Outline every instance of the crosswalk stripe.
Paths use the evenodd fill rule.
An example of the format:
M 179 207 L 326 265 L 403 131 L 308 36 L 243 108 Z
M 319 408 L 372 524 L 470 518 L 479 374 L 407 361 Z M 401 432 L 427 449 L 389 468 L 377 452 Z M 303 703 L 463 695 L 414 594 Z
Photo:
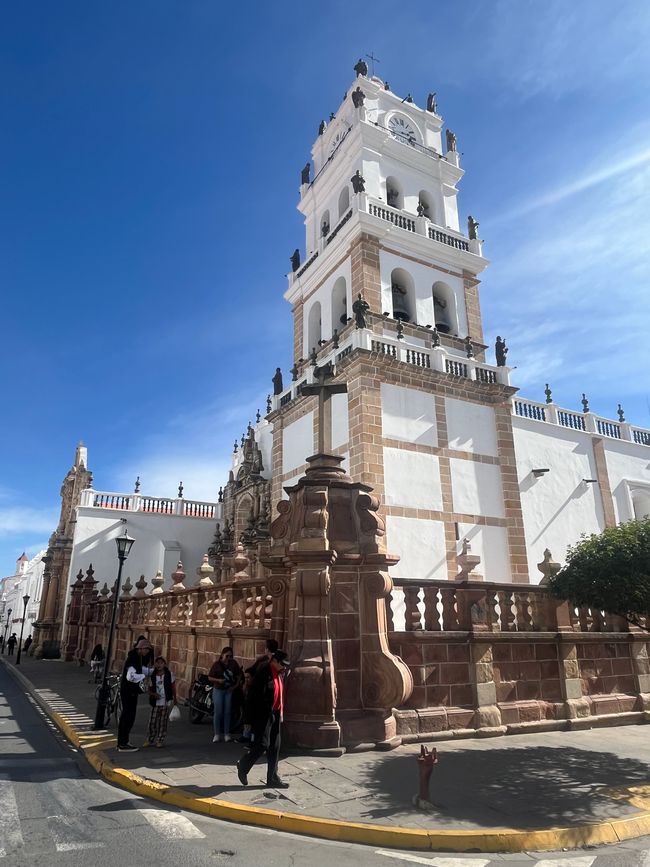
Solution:
M 543 859 L 539 860 L 535 863 L 535 867 L 591 867 L 594 863 L 596 859 L 596 856 L 579 856 L 575 857 L 569 856 L 568 857 L 549 859 Z
M 427 867 L 486 867 L 490 862 L 489 860 L 473 857 L 471 858 L 463 856 L 451 857 L 424 857 L 413 854 L 399 853 L 387 850 L 376 850 L 375 854 L 381 855 L 395 859 L 405 861 L 412 863 L 429 865 Z
M 164 810 L 158 810 L 147 808 L 140 808 L 139 811 L 158 833 L 167 838 L 175 840 L 197 838 L 204 838 L 205 836 L 192 822 L 183 815 Z
M 17 804 L 12 783 L 4 780 L 0 782 L 0 820 L 2 829 L 4 846 L 3 849 L 6 855 L 7 850 L 11 851 L 19 848 L 23 846 L 23 840 Z

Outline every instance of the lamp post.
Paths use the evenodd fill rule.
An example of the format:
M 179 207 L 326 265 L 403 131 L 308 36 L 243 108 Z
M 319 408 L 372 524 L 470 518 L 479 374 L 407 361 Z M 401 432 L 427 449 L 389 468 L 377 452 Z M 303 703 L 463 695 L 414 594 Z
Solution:
M 30 596 L 26 594 L 23 598 L 24 609 L 23 610 L 23 615 L 21 623 L 20 635 L 18 645 L 18 651 L 16 661 L 16 665 L 19 665 L 21 660 L 22 643 L 24 626 L 26 617 L 26 610 L 28 602 L 29 602 Z
M 99 730 L 104 728 L 105 710 L 110 693 L 108 679 L 117 614 L 123 565 L 135 540 L 129 536 L 125 527 L 123 535 L 116 538 L 117 550 L 119 564 L 117 578 L 114 590 L 113 603 L 110 628 L 105 656 L 102 682 L 99 692 L 95 719 L 93 729 Z
M 6 644 L 6 639 L 7 633 L 11 619 L 12 610 L 10 607 L 7 612 L 7 620 L 4 631 L 4 636 L 2 649 L 2 653 L 4 656 L 4 652 Z

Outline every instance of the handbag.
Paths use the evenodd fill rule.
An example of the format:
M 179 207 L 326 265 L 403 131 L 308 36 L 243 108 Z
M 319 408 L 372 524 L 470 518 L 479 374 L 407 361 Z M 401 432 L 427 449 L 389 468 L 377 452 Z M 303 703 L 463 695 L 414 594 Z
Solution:
M 181 719 L 181 715 L 179 707 L 176 705 L 174 705 L 171 710 L 169 716 L 169 721 L 177 721 Z

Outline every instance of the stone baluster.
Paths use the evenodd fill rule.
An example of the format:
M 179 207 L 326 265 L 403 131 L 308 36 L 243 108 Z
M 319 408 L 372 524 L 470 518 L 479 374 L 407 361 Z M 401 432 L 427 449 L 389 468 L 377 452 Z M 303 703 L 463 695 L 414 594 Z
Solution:
M 499 592 L 499 604 L 501 611 L 501 630 L 507 632 L 516 631 L 514 607 L 513 591 L 507 590 Z
M 413 631 L 421 629 L 421 615 L 418 607 L 420 588 L 416 586 L 409 585 L 404 587 L 405 611 L 405 627 L 406 631 Z
M 530 607 L 529 595 L 527 591 L 514 590 L 514 601 L 516 613 L 517 631 L 531 631 L 532 625 L 532 617 Z
M 456 587 L 441 587 L 442 614 L 442 627 L 443 631 L 454 631 L 459 629 L 458 611 L 456 601 Z
M 394 621 L 393 616 L 392 605 L 393 599 L 392 594 L 389 594 L 385 600 L 386 604 L 386 612 L 387 628 L 389 632 L 394 632 Z
M 424 603 L 425 607 L 424 620 L 424 628 L 428 631 L 440 631 L 440 618 L 438 608 L 438 588 L 434 586 L 429 586 L 425 585 L 424 590 Z

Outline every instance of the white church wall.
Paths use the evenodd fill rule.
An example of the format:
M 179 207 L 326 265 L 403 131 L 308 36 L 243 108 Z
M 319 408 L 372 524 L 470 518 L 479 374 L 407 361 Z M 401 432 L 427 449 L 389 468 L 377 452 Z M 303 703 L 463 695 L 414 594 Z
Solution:
M 539 423 L 519 417 L 513 417 L 513 429 L 530 576 L 532 582 L 537 583 L 543 577 L 537 568 L 545 549 L 549 548 L 555 560 L 561 563 L 565 560 L 567 547 L 577 542 L 582 533 L 598 533 L 604 526 L 604 517 L 598 484 L 585 483 L 583 479 L 595 479 L 597 473 L 590 436 L 575 430 Z M 550 470 L 539 478 L 533 477 L 532 470 L 537 468 Z
M 387 515 L 386 520 L 386 534 L 387 550 L 392 554 L 398 554 L 401 560 L 390 570 L 393 577 L 414 578 L 421 580 L 447 580 L 446 552 L 444 526 L 441 521 Z
M 84 573 L 91 563 L 100 587 L 106 580 L 110 588 L 116 579 L 118 565 L 115 538 L 123 533 L 125 526 L 129 534 L 135 541 L 123 570 L 123 580 L 130 576 L 133 584 L 143 573 L 148 581 L 161 569 L 165 578 L 165 590 L 171 586 L 170 576 L 180 558 L 187 574 L 189 586 L 197 582 L 196 571 L 214 538 L 215 520 L 129 511 L 127 525 L 122 522 L 123 512 L 78 506 L 68 584 L 75 580 L 77 572 L 81 569 Z M 152 588 L 148 585 L 148 593 Z
M 471 545 L 471 554 L 480 556 L 481 561 L 476 570 L 487 581 L 500 582 L 511 582 L 511 570 L 508 552 L 508 544 L 507 531 L 505 527 L 459 523 L 458 528 L 459 540 L 457 544 L 457 554 L 461 551 L 463 540 L 467 539 Z
M 480 463 L 476 461 L 450 458 L 450 465 L 453 507 L 455 512 L 468 515 L 480 515 L 488 517 L 504 517 L 503 493 L 500 468 L 495 465 Z
M 383 447 L 385 502 L 387 506 L 404 506 L 435 511 L 442 511 L 442 496 L 438 456 L 405 450 Z
M 334 394 L 331 399 L 331 417 L 332 421 L 331 440 L 332 449 L 335 450 L 348 443 L 349 437 L 348 404 L 348 395 L 345 393 L 341 394 Z
M 352 308 L 351 288 L 351 266 L 350 257 L 347 258 L 331 273 L 323 283 L 305 302 L 303 317 L 304 326 L 303 331 L 303 357 L 307 358 L 316 342 L 310 331 L 310 315 L 315 304 L 320 304 L 320 339 L 330 339 L 333 333 L 332 298 L 332 292 L 334 285 L 339 278 L 344 278 L 346 285 L 347 309 L 350 316 Z M 342 323 L 337 324 L 339 332 L 344 327 Z
M 445 402 L 449 448 L 461 451 L 498 457 L 496 430 L 493 408 L 466 401 L 462 401 L 446 397 Z
M 603 439 L 608 473 L 617 522 L 627 521 L 644 516 L 645 509 L 640 501 L 650 496 L 650 448 L 637 444 L 615 440 Z
M 283 428 L 282 435 L 282 460 L 283 474 L 289 473 L 294 469 L 304 464 L 306 458 L 314 453 L 313 437 L 314 413 L 310 412 Z
M 266 479 L 272 478 L 272 458 L 273 436 L 273 425 L 266 420 L 262 420 L 255 428 L 255 439 L 262 455 L 263 469 L 261 475 Z
M 426 445 L 434 447 L 438 445 L 436 416 L 434 396 L 425 392 L 385 383 L 381 383 L 382 433 L 385 438 Z

